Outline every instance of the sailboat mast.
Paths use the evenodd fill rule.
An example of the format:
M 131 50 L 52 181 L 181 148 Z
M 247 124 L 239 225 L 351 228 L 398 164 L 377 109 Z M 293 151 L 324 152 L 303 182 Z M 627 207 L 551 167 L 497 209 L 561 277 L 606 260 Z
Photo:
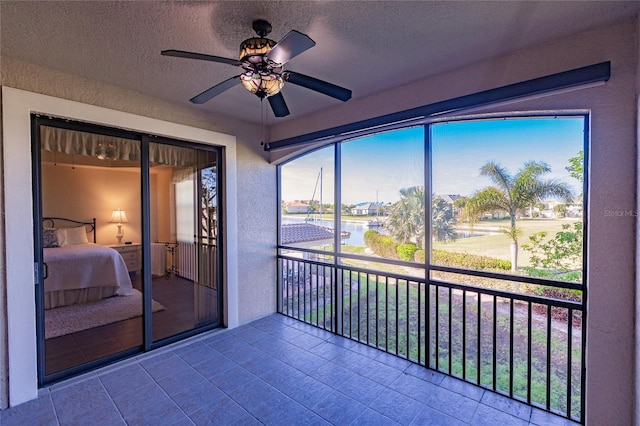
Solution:
M 320 171 L 320 204 L 319 215 L 320 215 L 319 219 L 322 224 L 322 211 L 323 199 L 322 188 L 323 190 L 322 183 L 323 173 L 323 169 L 321 166 Z

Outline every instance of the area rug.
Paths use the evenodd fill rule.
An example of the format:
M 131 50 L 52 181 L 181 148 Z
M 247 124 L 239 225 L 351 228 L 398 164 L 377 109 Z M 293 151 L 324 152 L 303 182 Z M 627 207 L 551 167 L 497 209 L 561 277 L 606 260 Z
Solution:
M 48 339 L 108 324 L 132 318 L 142 316 L 142 293 L 134 288 L 133 294 L 128 296 L 116 296 L 89 303 L 72 305 L 51 309 L 45 311 L 45 338 Z M 159 303 L 152 299 L 152 311 L 156 312 L 166 309 Z

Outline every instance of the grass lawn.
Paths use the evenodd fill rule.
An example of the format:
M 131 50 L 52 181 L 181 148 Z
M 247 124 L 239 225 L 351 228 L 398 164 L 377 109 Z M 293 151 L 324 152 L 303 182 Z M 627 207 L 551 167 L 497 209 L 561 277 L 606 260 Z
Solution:
M 486 256 L 507 260 L 510 260 L 510 239 L 507 235 L 500 233 L 501 234 L 479 236 L 466 238 L 460 238 L 453 242 L 444 243 L 442 242 L 434 242 L 432 248 L 455 252 Z M 518 262 L 518 267 L 530 266 L 529 259 L 530 253 L 521 247 L 529 242 L 529 236 L 542 231 L 546 231 L 549 237 L 562 230 L 562 224 L 571 224 L 576 221 L 572 219 L 521 219 L 516 222 L 517 227 L 521 232 L 519 239 Z M 479 231 L 486 230 L 495 231 L 496 228 L 509 229 L 510 225 L 509 218 L 500 220 L 492 220 L 477 222 L 473 227 L 474 231 Z

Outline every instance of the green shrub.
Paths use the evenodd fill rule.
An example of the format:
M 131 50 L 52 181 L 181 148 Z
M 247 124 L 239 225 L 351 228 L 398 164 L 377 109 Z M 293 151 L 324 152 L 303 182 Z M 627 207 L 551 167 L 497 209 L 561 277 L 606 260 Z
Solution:
M 364 240 L 366 245 L 377 255 L 385 258 L 398 259 L 397 248 L 398 245 L 392 237 L 380 234 L 380 233 L 374 230 L 365 231 Z
M 432 250 L 432 263 L 445 266 L 461 267 L 462 268 L 480 270 L 511 270 L 511 262 L 507 260 L 498 259 L 486 256 L 481 256 L 464 253 L 459 253 L 442 250 Z
M 419 249 L 415 244 L 411 243 L 406 243 L 404 244 L 399 244 L 396 249 L 398 257 L 402 260 L 409 261 L 413 261 L 414 259 L 415 251 L 416 253 Z

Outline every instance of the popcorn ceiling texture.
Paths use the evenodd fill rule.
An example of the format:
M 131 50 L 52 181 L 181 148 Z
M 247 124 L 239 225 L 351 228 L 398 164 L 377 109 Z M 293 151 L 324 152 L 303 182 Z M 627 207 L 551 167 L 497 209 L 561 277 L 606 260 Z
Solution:
M 237 68 L 224 64 L 160 56 L 162 49 L 176 49 L 234 58 L 242 41 L 255 35 L 250 25 L 255 18 L 268 19 L 274 27 L 269 37 L 277 41 L 294 29 L 309 35 L 316 43 L 315 47 L 293 59 L 287 68 L 353 89 L 354 99 L 375 94 L 485 60 L 620 20 L 640 10 L 640 6 L 631 2 L 594 1 L 582 2 L 543 1 L 511 2 L 401 1 L 192 1 L 101 1 L 97 2 L 59 1 L 18 1 L 2 0 L 0 19 L 1 55 L 174 102 L 187 106 L 189 99 L 202 91 L 239 73 Z M 199 108 L 204 111 L 241 117 L 260 124 L 260 101 L 240 87 L 234 87 Z M 339 101 L 286 83 L 283 92 L 292 113 L 286 120 L 340 105 Z

